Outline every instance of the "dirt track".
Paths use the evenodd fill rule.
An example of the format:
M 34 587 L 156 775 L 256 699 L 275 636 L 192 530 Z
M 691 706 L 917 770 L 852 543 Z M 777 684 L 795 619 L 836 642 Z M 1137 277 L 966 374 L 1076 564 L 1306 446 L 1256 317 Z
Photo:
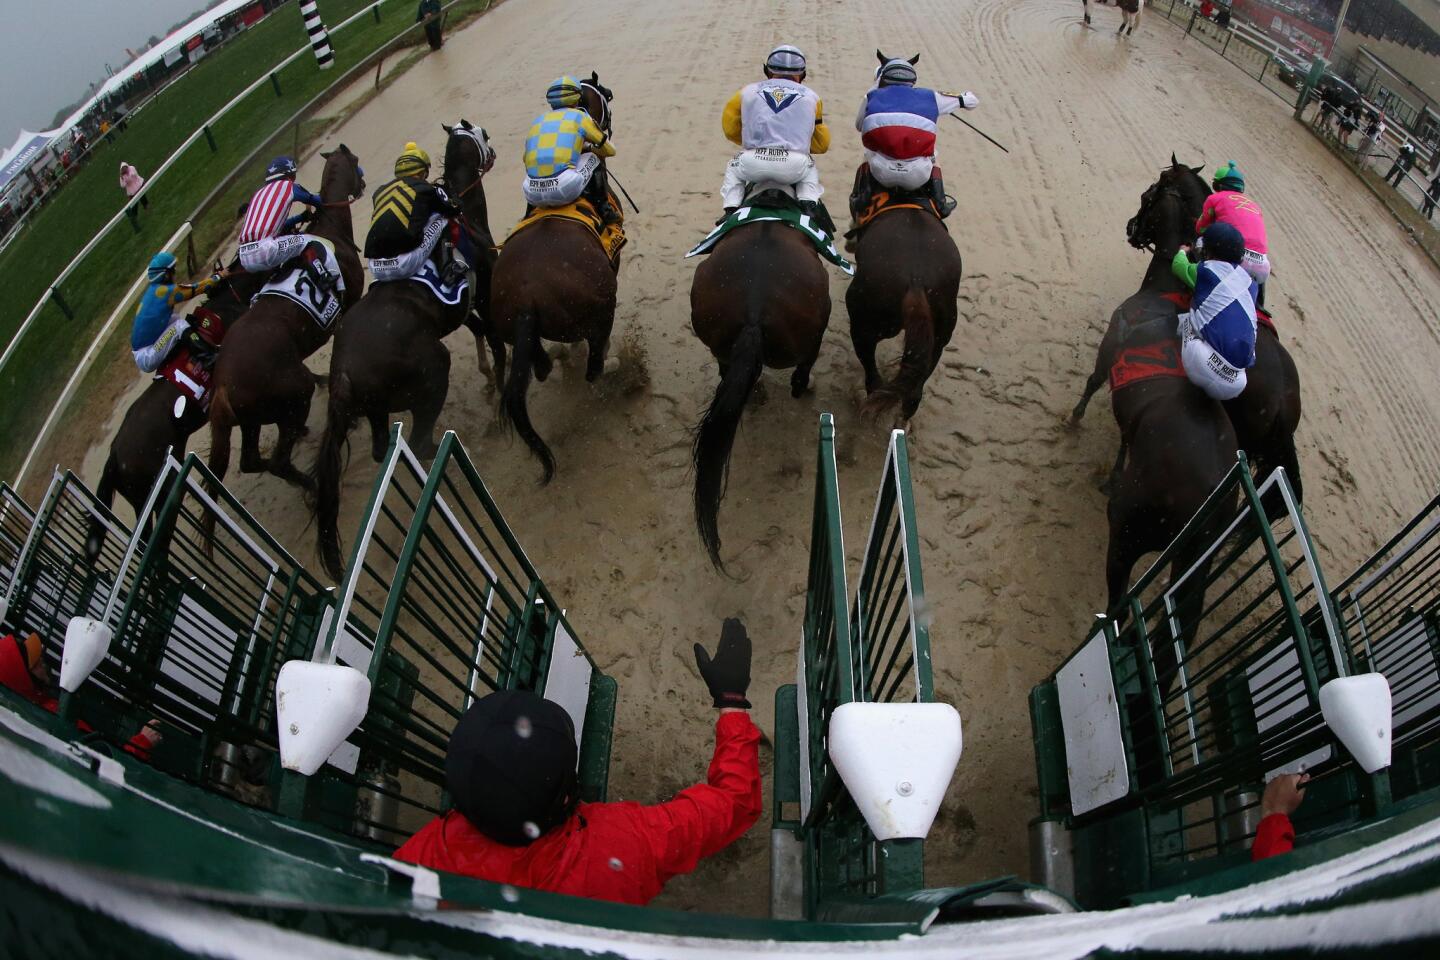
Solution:
M 928 879 L 934 886 L 1027 871 L 1025 823 L 1035 810 L 1026 692 L 1080 642 L 1088 615 L 1103 603 L 1104 500 L 1096 485 L 1112 458 L 1118 434 L 1103 401 L 1073 433 L 1059 425 L 1080 390 L 1109 310 L 1137 287 L 1146 260 L 1123 243 L 1123 224 L 1172 150 L 1190 164 L 1237 159 L 1268 216 L 1275 273 L 1268 297 L 1304 380 L 1305 417 L 1299 437 L 1309 519 L 1331 577 L 1339 577 L 1426 500 L 1440 476 L 1440 278 L 1379 205 L 1264 89 L 1154 16 L 1127 42 L 1112 37 L 1119 13 L 1098 7 L 1095 31 L 1080 26 L 1080 4 L 1032 0 L 744 3 L 509 0 L 413 69 L 333 135 L 359 153 L 375 186 L 406 138 L 442 153 L 441 123 L 464 117 L 489 129 L 501 159 L 485 183 L 498 236 L 518 217 L 521 140 L 553 75 L 596 68 L 616 93 L 614 169 L 640 205 L 622 270 L 614 349 L 629 343 L 621 373 L 591 389 L 573 366 L 531 391 L 531 415 L 559 457 L 558 480 L 541 491 L 535 462 L 494 430 L 468 334 L 452 336 L 453 376 L 445 424 L 460 433 L 527 548 L 602 667 L 621 682 L 612 796 L 650 801 L 704 776 L 711 713 L 689 653 L 692 640 L 713 641 L 721 616 L 743 614 L 757 645 L 752 693 L 758 723 L 771 732 L 773 688 L 792 679 L 803 602 L 817 413 L 837 415 L 848 547 L 860 551 L 884 449 L 884 431 L 860 422 L 854 402 L 861 375 L 848 341 L 843 277 L 832 269 L 833 322 L 808 397 L 791 401 L 783 378 L 767 373 L 769 400 L 746 413 L 721 522 L 727 561 L 742 582 L 722 580 L 706 565 L 689 517 L 688 432 L 714 387 L 715 366 L 688 328 L 689 246 L 709 229 L 728 146 L 719 132 L 719 107 L 778 40 L 804 49 L 834 125 L 834 146 L 819 162 L 838 219 L 860 149 L 850 119 L 872 76 L 876 46 L 896 55 L 919 52 L 922 83 L 978 92 L 982 108 L 967 116 L 1012 149 L 1007 156 L 950 121 L 942 129 L 941 158 L 960 208 L 949 224 L 965 260 L 960 325 L 917 418 L 912 450 L 939 694 L 961 709 L 967 749 L 928 847 Z M 659 903 L 678 908 L 764 912 L 769 854 L 763 825 L 692 877 L 676 881 Z M 302 558 L 312 558 L 312 534 L 297 493 L 271 477 L 232 477 L 234 491 Z M 357 434 L 341 523 L 348 542 L 375 471 Z M 297 461 L 309 467 L 324 412 L 320 394 Z M 103 446 L 85 458 L 85 479 L 97 480 Z M 319 160 L 309 160 L 301 182 L 318 184 Z M 627 393 L 643 362 L 650 386 Z M 116 358 L 117 377 L 134 375 L 127 358 Z

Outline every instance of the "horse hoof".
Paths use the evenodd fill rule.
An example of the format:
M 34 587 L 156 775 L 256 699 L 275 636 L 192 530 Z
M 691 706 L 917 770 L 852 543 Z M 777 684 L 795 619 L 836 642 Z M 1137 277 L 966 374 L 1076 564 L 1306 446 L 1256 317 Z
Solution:
M 603 364 L 602 371 L 602 375 L 611 375 L 617 373 L 620 368 L 620 358 L 611 356 L 606 358 Z

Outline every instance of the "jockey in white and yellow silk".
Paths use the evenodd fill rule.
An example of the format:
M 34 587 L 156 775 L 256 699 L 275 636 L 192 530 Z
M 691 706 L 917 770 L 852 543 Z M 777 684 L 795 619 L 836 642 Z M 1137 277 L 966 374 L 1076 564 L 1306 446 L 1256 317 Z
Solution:
M 747 184 L 776 183 L 793 187 L 802 207 L 812 212 L 823 193 L 813 155 L 827 152 L 831 134 L 824 121 L 822 101 L 817 94 L 803 83 L 807 71 L 804 55 L 793 46 L 782 45 L 772 50 L 764 66 L 766 80 L 750 84 L 731 96 L 722 113 L 722 129 L 726 137 L 743 149 L 728 163 L 721 193 L 723 206 L 729 211 L 743 204 Z
M 608 185 L 601 160 L 615 155 L 615 148 L 608 135 L 580 105 L 582 92 L 580 81 L 566 74 L 556 80 L 548 87 L 546 98 L 551 110 L 537 118 L 530 129 L 525 145 L 524 160 L 527 175 L 521 189 L 528 204 L 538 207 L 558 207 L 572 204 L 585 195 L 608 224 L 620 218 L 608 200 Z

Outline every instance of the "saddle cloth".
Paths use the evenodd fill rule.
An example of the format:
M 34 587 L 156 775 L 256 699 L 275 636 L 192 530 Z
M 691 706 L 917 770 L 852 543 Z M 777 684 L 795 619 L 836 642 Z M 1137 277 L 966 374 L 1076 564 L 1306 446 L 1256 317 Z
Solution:
M 831 237 L 804 212 L 794 207 L 775 207 L 743 206 L 738 208 L 718 225 L 696 246 L 684 256 L 688 258 L 711 252 L 718 241 L 732 230 L 753 223 L 765 221 L 778 221 L 798 230 L 810 239 L 821 256 L 837 266 L 847 275 L 853 275 L 856 269 L 836 248 Z
M 846 233 L 846 237 L 856 235 L 878 216 L 885 212 L 904 209 L 914 209 L 928 211 L 940 219 L 940 213 L 934 201 L 933 196 L 881 188 L 877 186 L 873 190 L 870 204 L 861 213 L 854 228 Z
M 201 403 L 202 407 L 208 407 L 213 373 L 193 358 L 188 348 L 182 343 L 171 354 L 157 371 L 155 378 L 170 381 L 183 393 Z M 220 317 L 212 311 L 204 307 L 198 307 L 190 314 L 191 321 L 203 338 L 213 346 L 218 346 L 224 338 L 225 326 Z
M 427 288 L 439 301 L 448 306 L 458 305 L 467 297 L 469 288 L 468 279 L 463 278 L 454 284 L 446 285 L 442 280 L 433 260 L 427 259 L 418 272 L 403 280 L 385 281 L 394 283 L 409 282 L 416 282 Z M 371 283 L 372 288 L 379 284 Z
M 615 223 L 606 224 L 587 198 L 582 198 L 573 203 L 557 207 L 535 207 L 531 214 L 525 217 L 512 229 L 510 237 L 545 219 L 558 218 L 583 224 L 599 241 L 607 257 L 613 265 L 617 264 L 621 250 L 627 241 L 623 228 L 623 217 Z M 618 199 L 612 191 L 609 195 L 611 204 L 617 211 L 621 210 Z
M 332 241 L 317 237 L 326 250 L 324 268 L 332 280 L 332 291 L 317 289 L 304 269 L 298 266 L 285 273 L 278 272 L 265 284 L 252 300 L 252 305 L 262 296 L 279 296 L 298 304 L 306 311 L 322 330 L 329 330 L 341 312 L 344 282 Z
M 1112 393 L 1132 384 L 1160 377 L 1186 377 L 1180 355 L 1179 338 L 1172 337 L 1141 345 L 1121 347 L 1109 372 L 1109 385 Z

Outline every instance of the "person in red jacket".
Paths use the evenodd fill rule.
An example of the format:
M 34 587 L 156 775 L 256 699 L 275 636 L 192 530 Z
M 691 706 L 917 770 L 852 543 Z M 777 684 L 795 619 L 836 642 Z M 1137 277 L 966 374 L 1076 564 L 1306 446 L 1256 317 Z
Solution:
M 42 642 L 38 634 L 32 632 L 23 642 L 12 634 L 0 638 L 0 683 L 31 702 L 52 713 L 58 712 L 58 701 L 51 691 L 50 676 L 44 662 Z M 158 720 L 152 720 L 124 746 L 125 751 L 145 762 L 149 762 L 151 752 L 162 740 Z M 82 732 L 89 732 L 93 729 L 81 720 L 77 725 Z
M 429 868 L 527 888 L 637 905 L 648 904 L 670 878 L 692 871 L 700 861 L 733 843 L 757 821 L 762 809 L 758 746 L 760 733 L 747 714 L 752 646 L 742 623 L 727 618 L 714 658 L 696 643 L 696 662 L 718 709 L 715 747 L 705 783 L 686 788 L 670 801 L 649 807 L 634 802 L 578 803 L 576 737 L 569 716 L 559 705 L 526 691 L 499 691 L 477 701 L 458 722 L 447 752 L 446 781 L 454 809 L 427 824 L 394 853 L 395 858 Z
M 1276 777 L 1267 784 L 1262 797 L 1262 817 L 1252 844 L 1252 862 L 1291 851 L 1294 845 L 1294 828 L 1289 818 L 1304 799 L 1305 785 L 1310 779 L 1309 774 L 1284 774 Z

